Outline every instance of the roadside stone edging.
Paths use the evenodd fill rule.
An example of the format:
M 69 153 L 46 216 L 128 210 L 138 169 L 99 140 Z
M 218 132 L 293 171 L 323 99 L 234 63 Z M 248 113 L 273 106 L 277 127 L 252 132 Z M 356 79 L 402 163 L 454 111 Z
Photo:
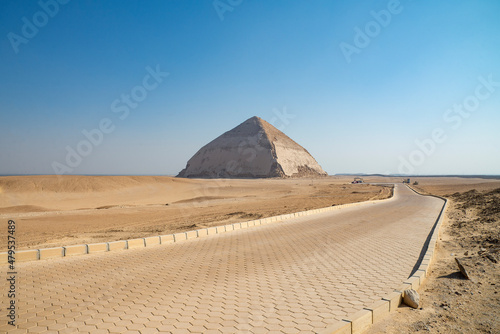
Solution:
M 444 204 L 430 233 L 426 242 L 427 248 L 418 268 L 414 273 L 392 292 L 380 300 L 367 307 L 336 323 L 317 334 L 359 334 L 364 332 L 373 324 L 377 322 L 397 309 L 401 303 L 404 297 L 404 290 L 411 289 L 417 290 L 423 283 L 428 275 L 431 265 L 433 261 L 440 228 L 442 224 L 444 213 L 448 206 L 448 201 L 446 198 L 434 195 L 422 194 L 408 185 L 406 186 L 418 195 L 435 197 L 443 200 Z
M 148 247 L 179 242 L 192 239 L 204 237 L 217 234 L 226 233 L 235 230 L 284 221 L 293 218 L 312 215 L 364 204 L 374 204 L 394 199 L 394 189 L 390 198 L 379 200 L 372 200 L 361 202 L 350 203 L 322 208 L 269 217 L 261 219 L 218 226 L 189 231 L 157 236 L 133 239 L 99 243 L 74 245 L 49 248 L 21 250 L 15 252 L 15 262 L 22 262 L 55 258 L 67 257 L 119 250 Z M 4 265 L 8 264 L 8 253 L 3 251 L 0 255 L 0 265 Z

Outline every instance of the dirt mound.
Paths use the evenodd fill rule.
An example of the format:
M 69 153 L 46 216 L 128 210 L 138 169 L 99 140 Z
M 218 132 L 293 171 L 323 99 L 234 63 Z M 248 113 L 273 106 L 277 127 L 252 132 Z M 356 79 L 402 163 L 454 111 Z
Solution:
M 479 192 L 476 190 L 472 190 L 462 193 L 456 193 L 450 196 L 454 200 L 460 203 L 457 207 L 465 210 L 470 209 L 474 209 L 478 211 L 479 217 L 487 221 L 492 221 L 496 219 L 500 218 L 500 188 L 484 193 Z
M 487 195 L 500 195 L 500 188 L 496 188 L 498 189 L 495 189 L 491 191 L 488 192 Z
M 32 205 L 18 205 L 20 206 L 15 206 L 0 208 L 0 214 L 7 213 L 18 213 L 37 212 L 43 212 L 50 211 L 52 210 L 44 207 L 43 207 Z
M 188 203 L 196 203 L 208 201 L 221 199 L 225 199 L 225 197 L 217 196 L 199 196 L 201 197 L 196 197 L 191 199 L 181 200 L 174 202 L 175 204 Z

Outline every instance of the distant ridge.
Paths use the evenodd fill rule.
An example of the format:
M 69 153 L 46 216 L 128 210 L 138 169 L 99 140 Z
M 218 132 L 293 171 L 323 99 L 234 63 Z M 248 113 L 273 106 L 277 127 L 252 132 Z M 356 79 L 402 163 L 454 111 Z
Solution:
M 201 148 L 187 163 L 186 167 L 176 176 L 194 178 L 259 178 L 284 177 L 326 176 L 327 174 L 310 154 L 309 152 L 279 130 L 261 118 L 254 116 L 231 130 L 223 134 Z
M 356 173 L 339 173 L 334 175 L 339 176 L 360 176 L 371 177 L 369 176 L 376 177 L 449 177 L 468 178 L 472 178 L 493 179 L 500 179 L 500 175 L 452 175 L 454 174 L 446 175 L 447 174 L 439 175 L 425 175 L 403 174 L 376 174 Z

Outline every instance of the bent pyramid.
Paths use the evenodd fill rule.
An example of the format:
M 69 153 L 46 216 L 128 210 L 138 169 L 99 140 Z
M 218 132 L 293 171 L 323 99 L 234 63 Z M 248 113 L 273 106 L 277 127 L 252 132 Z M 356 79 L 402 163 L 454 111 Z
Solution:
M 281 177 L 326 176 L 327 174 L 310 154 L 301 146 L 270 124 L 258 117 L 252 117 L 231 130 L 223 134 L 203 147 L 187 162 L 187 166 L 176 176 L 192 178 L 258 178 Z

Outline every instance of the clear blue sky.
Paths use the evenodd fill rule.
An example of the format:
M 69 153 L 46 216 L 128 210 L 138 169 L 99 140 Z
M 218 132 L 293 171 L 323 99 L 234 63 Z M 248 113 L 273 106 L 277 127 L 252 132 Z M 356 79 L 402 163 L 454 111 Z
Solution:
M 496 0 L 452 1 L 354 1 L 248 1 L 211 0 L 153 1 L 40 1 L 2 0 L 0 4 L 0 174 L 55 174 L 54 166 L 66 174 L 177 174 L 199 148 L 255 114 L 271 122 L 308 150 L 328 173 L 387 173 L 410 172 L 420 174 L 500 174 L 500 2 Z M 68 149 L 83 152 L 80 157 L 67 159 Z M 93 144 L 82 134 L 84 130 L 94 133 Z M 293 116 L 283 121 L 276 115 L 284 111 Z M 148 73 L 157 71 L 156 79 Z

